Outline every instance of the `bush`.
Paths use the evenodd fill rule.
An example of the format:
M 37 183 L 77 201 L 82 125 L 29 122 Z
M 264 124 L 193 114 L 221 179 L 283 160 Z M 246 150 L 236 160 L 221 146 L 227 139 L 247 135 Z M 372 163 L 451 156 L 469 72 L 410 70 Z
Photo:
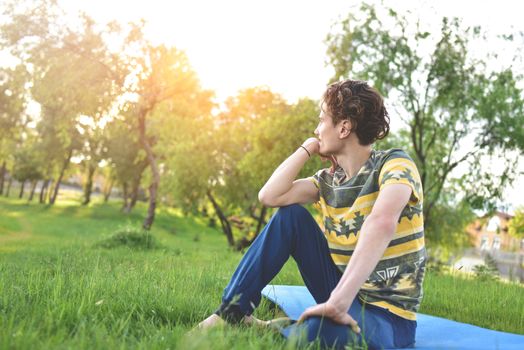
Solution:
M 485 265 L 475 265 L 473 270 L 477 279 L 481 281 L 497 280 L 499 277 L 499 272 L 497 267 L 496 262 L 491 255 L 487 254 L 485 258 Z
M 446 261 L 443 254 L 442 249 L 439 248 L 435 249 L 428 249 L 427 252 L 426 270 L 431 272 L 437 274 L 441 275 L 445 273 L 449 273 L 451 271 L 451 267 Z
M 110 236 L 99 242 L 94 246 L 109 249 L 123 247 L 127 247 L 132 249 L 141 250 L 157 249 L 163 247 L 150 232 L 143 229 L 127 226 L 119 229 Z

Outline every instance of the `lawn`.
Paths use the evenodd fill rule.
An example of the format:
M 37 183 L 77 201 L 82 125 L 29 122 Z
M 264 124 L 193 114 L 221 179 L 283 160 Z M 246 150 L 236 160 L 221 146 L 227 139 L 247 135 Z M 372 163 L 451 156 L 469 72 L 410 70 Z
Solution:
M 0 349 L 50 348 L 103 349 L 133 348 L 156 349 L 243 349 L 292 348 L 278 334 L 247 327 L 227 327 L 204 334 L 187 335 L 188 331 L 215 309 L 219 302 L 221 293 L 242 254 L 228 250 L 225 238 L 218 229 L 209 227 L 207 217 L 184 216 L 178 209 L 164 208 L 159 209 L 151 234 L 161 246 L 154 249 L 133 249 L 131 245 L 104 247 L 99 244 L 118 229 L 140 225 L 145 208 L 141 202 L 131 215 L 121 214 L 117 202 L 106 204 L 96 202 L 87 207 L 80 206 L 74 198 L 62 201 L 55 206 L 46 206 L 15 199 L 0 198 Z M 483 282 L 457 275 L 441 275 L 428 271 L 425 281 L 425 296 L 420 312 L 426 313 L 503 331 L 524 334 L 524 288 L 520 285 L 493 281 Z M 303 284 L 293 262 L 288 262 L 273 284 Z M 264 302 L 254 315 L 262 318 L 274 317 L 276 310 Z

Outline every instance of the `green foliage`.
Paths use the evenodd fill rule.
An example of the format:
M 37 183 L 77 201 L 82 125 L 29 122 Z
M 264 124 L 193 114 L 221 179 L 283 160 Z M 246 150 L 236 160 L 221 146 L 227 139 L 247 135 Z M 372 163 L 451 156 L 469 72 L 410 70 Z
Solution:
M 428 258 L 426 262 L 426 269 L 429 273 L 441 275 L 450 272 L 450 267 L 441 257 L 437 256 L 434 254 L 428 254 Z
M 287 112 L 275 110 L 267 115 L 249 135 L 251 150 L 244 155 L 239 164 L 242 174 L 248 179 L 256 194 L 278 166 L 302 144 L 307 138 L 312 136 L 318 121 L 319 108 L 315 100 L 303 99 L 288 108 Z M 306 163 L 298 177 L 305 177 L 313 175 L 322 165 L 319 157 L 315 157 Z
M 268 134 L 268 124 L 275 125 L 285 119 L 291 108 L 280 95 L 271 92 L 268 88 L 257 87 L 243 90 L 236 96 L 228 99 L 226 103 L 227 110 L 218 116 L 220 126 L 216 134 L 220 141 L 219 146 L 225 174 L 223 178 L 223 187 L 218 180 L 215 187 L 221 197 L 233 207 L 247 208 L 258 203 L 257 193 L 273 171 L 288 155 L 289 147 L 282 149 L 275 144 L 279 139 L 278 135 L 274 133 Z M 264 132 L 264 137 L 258 138 Z M 289 127 L 288 131 L 294 129 Z
M 124 113 L 114 118 L 104 128 L 106 150 L 105 151 L 105 157 L 108 161 L 111 173 L 118 185 L 122 185 L 126 183 L 130 183 L 137 178 L 139 179 L 147 165 L 147 161 L 144 153 L 138 139 L 138 135 L 136 131 L 136 126 L 132 117 L 129 113 Z
M 176 125 L 178 132 L 174 135 L 170 133 L 171 144 L 168 148 L 166 179 L 169 192 L 177 203 L 187 211 L 191 211 L 202 206 L 206 196 L 211 195 L 226 218 L 241 217 L 243 222 L 242 228 L 234 226 L 232 221 L 233 236 L 238 237 L 255 234 L 258 220 L 263 213 L 257 197 L 259 190 L 274 170 L 314 129 L 318 113 L 313 101 L 305 100 L 293 106 L 286 103 L 281 96 L 262 86 L 243 90 L 227 100 L 225 109 L 213 119 L 198 118 L 178 120 Z M 195 168 L 198 173 L 195 177 Z
M 12 169 L 14 163 L 16 162 L 13 155 L 22 141 L 24 132 L 27 130 L 26 124 L 30 121 L 28 116 L 23 112 L 26 106 L 27 100 L 25 85 L 29 79 L 29 75 L 26 68 L 21 64 L 13 68 L 0 68 L 0 160 L 5 163 L 8 169 Z
M 427 243 L 431 245 L 446 246 L 448 250 L 456 252 L 470 246 L 469 237 L 465 234 L 466 226 L 472 222 L 476 217 L 469 203 L 464 199 L 457 198 L 457 191 L 452 188 L 447 187 L 442 193 L 440 199 L 434 206 L 432 214 L 434 219 L 425 223 L 425 230 Z
M 417 163 L 424 190 L 424 212 L 429 238 L 434 239 L 441 225 L 445 225 L 454 205 L 463 201 L 473 208 L 491 209 L 501 197 L 503 189 L 510 185 L 519 175 L 515 155 L 524 151 L 524 97 L 518 82 L 523 78 L 514 67 L 491 68 L 497 54 L 486 49 L 482 56 L 474 55 L 469 43 L 483 39 L 484 32 L 479 28 L 465 28 L 457 18 L 442 18 L 440 32 L 429 32 L 425 27 L 425 23 L 384 7 L 363 4 L 359 12 L 353 12 L 338 23 L 326 38 L 328 62 L 335 70 L 334 80 L 349 78 L 367 80 L 385 96 L 389 106 L 397 111 L 406 128 L 397 134 L 392 142 L 381 141 L 379 147 L 394 145 L 405 148 Z M 496 158 L 502 158 L 504 165 L 491 169 L 487 165 Z M 453 171 L 460 165 L 468 167 L 464 174 L 456 176 Z M 422 55 L 422 47 L 431 48 L 431 55 Z M 458 204 L 461 212 L 464 204 Z M 454 227 L 460 229 L 462 224 Z
M 14 68 L 0 68 L 0 146 L 6 142 L 6 139 L 15 139 L 19 137 L 24 124 L 28 122 L 27 117 L 23 112 L 26 106 L 26 96 L 25 85 L 29 77 L 27 70 L 23 65 L 19 65 Z
M 515 210 L 515 212 L 514 217 L 510 219 L 509 223 L 508 224 L 508 232 L 512 235 L 519 238 L 524 238 L 524 207 L 520 207 Z
M 177 183 L 169 179 L 160 184 L 160 174 L 173 173 L 170 160 L 177 157 L 185 157 L 193 151 L 194 135 L 209 129 L 212 93 L 202 89 L 185 53 L 174 47 L 152 44 L 144 35 L 144 22 L 123 25 L 113 22 L 106 24 L 97 23 L 84 13 L 78 14 L 75 24 L 68 23 L 64 12 L 55 0 L 7 1 L 2 8 L 5 21 L 1 25 L 1 46 L 23 63 L 20 67 L 30 67 L 30 97 L 41 105 L 41 114 L 36 127 L 43 166 L 42 177 L 55 179 L 63 174 L 72 158 L 80 159 L 87 176 L 84 205 L 89 201 L 93 177 L 102 161 L 109 164 L 109 176 L 133 198 L 126 207 L 127 212 L 133 207 L 141 182 L 151 181 L 154 196 L 158 185 L 164 185 L 160 190 L 169 195 L 170 186 Z M 10 85 L 11 103 L 17 95 L 11 80 L 7 80 Z M 3 153 L 7 150 L 0 140 Z M 10 72 L 9 78 L 19 76 Z M 14 113 L 16 118 L 20 119 L 19 113 Z
M 498 280 L 499 276 L 498 268 L 496 262 L 490 254 L 485 255 L 485 264 L 475 265 L 473 269 L 475 275 L 478 280 L 483 282 L 487 281 Z
M 132 249 L 145 250 L 162 248 L 162 246 L 149 231 L 130 226 L 125 226 L 120 228 L 110 236 L 97 243 L 95 246 L 110 249 L 125 247 Z
M 146 155 L 147 163 L 150 176 L 149 195 L 150 206 L 143 225 L 146 229 L 152 226 L 154 216 L 156 199 L 159 195 L 157 190 L 163 191 L 166 185 L 162 186 L 161 180 L 164 174 L 168 173 L 168 186 L 174 184 L 177 180 L 190 181 L 196 177 L 179 177 L 179 170 L 186 170 L 181 166 L 164 171 L 173 164 L 169 161 L 161 162 L 168 159 L 177 162 L 181 156 L 191 161 L 188 156 L 191 152 L 181 152 L 185 148 L 191 148 L 195 139 L 191 137 L 202 130 L 206 130 L 212 105 L 211 99 L 212 93 L 201 88 L 197 75 L 190 65 L 185 53 L 173 47 L 168 47 L 164 45 L 153 45 L 142 37 L 142 28 L 138 26 L 135 33 L 140 33 L 136 39 L 135 48 L 138 55 L 129 57 L 129 63 L 135 68 L 132 77 L 138 82 L 129 91 L 137 96 L 137 101 L 129 101 L 124 107 L 136 124 L 135 129 L 141 146 Z M 194 174 L 195 167 L 186 168 Z
M 33 140 L 25 140 L 27 141 L 14 152 L 14 166 L 12 172 L 12 176 L 19 181 L 24 181 L 28 180 L 32 181 L 40 180 L 43 176 L 42 172 L 43 166 L 41 159 L 41 154 Z
M 36 2 L 22 1 L 8 1 L 3 8 L 5 20 L 2 24 L 2 47 L 19 60 L 31 73 L 28 79 L 31 84 L 26 84 L 30 91 L 23 91 L 41 106 L 41 112 L 36 127 L 38 138 L 39 160 L 41 164 L 41 177 L 57 179 L 66 170 L 74 152 L 81 153 L 92 175 L 102 157 L 103 141 L 101 134 L 100 120 L 109 111 L 117 96 L 122 93 L 122 85 L 127 71 L 120 59 L 120 53 L 111 52 L 107 42 L 117 43 L 114 39 L 119 29 L 114 26 L 101 26 L 84 14 L 80 14 L 77 26 L 64 23 L 64 13 L 55 1 L 41 0 Z

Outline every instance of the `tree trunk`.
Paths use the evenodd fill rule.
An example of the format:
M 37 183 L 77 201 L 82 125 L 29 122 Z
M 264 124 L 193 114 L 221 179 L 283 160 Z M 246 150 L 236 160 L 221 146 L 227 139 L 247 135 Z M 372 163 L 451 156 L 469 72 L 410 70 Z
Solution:
M 56 181 L 53 179 L 51 179 L 49 183 L 48 187 L 46 191 L 45 202 L 50 203 L 50 201 L 52 194 L 54 190 L 54 185 L 55 187 Z
M 129 211 L 131 211 L 133 209 L 136 204 L 138 198 L 138 194 L 141 177 L 141 175 L 140 173 L 132 182 L 132 188 L 129 206 Z
M 69 152 L 67 158 L 65 159 L 59 176 L 55 184 L 53 194 L 50 200 L 49 204 L 54 204 L 56 200 L 61 182 L 65 172 L 69 164 L 70 160 L 72 156 L 73 149 L 71 148 L 70 147 Z
M 240 251 L 241 250 L 251 245 L 252 243 L 256 238 L 260 232 L 260 231 L 265 223 L 265 217 L 267 213 L 267 207 L 263 206 L 262 206 L 260 214 L 257 218 L 257 227 L 255 233 L 255 234 L 250 240 L 245 237 L 238 241 L 236 245 L 236 249 Z
M 111 194 L 112 189 L 113 185 L 113 181 L 114 180 L 110 179 L 104 188 L 104 203 L 107 203 Z
M 142 175 L 145 170 L 149 164 L 147 159 L 146 159 L 137 164 L 136 170 L 136 174 L 134 176 L 131 181 L 131 191 L 129 195 L 129 201 L 126 205 L 125 212 L 129 214 L 136 204 L 138 199 L 138 194 L 140 186 Z
M 249 211 L 250 217 L 256 220 L 257 220 L 257 226 L 255 232 L 256 236 L 259 233 L 263 225 L 266 223 L 265 218 L 267 211 L 267 207 L 266 207 L 262 205 L 260 212 L 257 216 L 256 212 L 257 204 L 250 206 Z
M 143 226 L 144 229 L 149 230 L 154 222 L 156 206 L 157 192 L 159 186 L 160 180 L 160 175 L 157 164 L 155 154 L 154 156 L 153 150 L 147 138 L 146 128 L 145 121 L 147 111 L 141 110 L 139 114 L 138 119 L 140 139 L 146 153 L 149 164 L 151 168 L 152 176 L 152 182 L 149 188 L 149 203 L 148 212 L 146 218 L 144 219 Z
M 127 213 L 126 211 L 128 207 L 128 186 L 127 182 L 124 182 L 123 185 L 123 206 L 121 207 L 121 211 Z
M 96 164 L 92 164 L 92 162 L 90 162 L 88 166 L 88 170 L 87 179 L 84 188 L 84 200 L 82 204 L 82 205 L 86 205 L 89 204 L 93 186 L 93 178 L 96 168 Z
M 265 219 L 265 217 L 267 213 L 267 207 L 262 205 L 261 213 L 258 220 L 257 227 L 255 233 L 255 237 L 259 234 L 262 227 L 266 222 Z
M 132 184 L 131 192 L 128 196 L 129 201 L 126 201 L 126 205 L 124 211 L 127 214 L 129 214 L 136 204 L 138 195 L 138 185 L 135 186 L 135 182 L 133 179 Z
M 5 196 L 8 197 L 9 197 L 9 195 L 12 183 L 12 178 L 10 177 L 9 179 L 7 188 Z
M 21 187 L 19 195 L 19 199 L 21 199 L 23 197 L 24 189 L 25 184 L 26 180 L 23 180 L 21 183 Z
M 42 184 L 40 191 L 39 199 L 39 203 L 45 203 L 45 196 L 47 189 L 48 186 L 50 181 L 49 179 L 45 179 Z
M 31 190 L 30 195 L 28 199 L 28 202 L 31 202 L 33 198 L 36 188 L 38 180 L 33 180 Z
M 0 170 L 0 195 L 4 194 L 3 193 L 4 187 L 5 176 L 6 168 L 6 161 L 3 161 L 2 164 L 2 166 Z
M 229 246 L 233 247 L 235 246 L 234 237 L 233 237 L 231 225 L 218 204 L 214 198 L 209 190 L 208 190 L 206 194 L 209 199 L 210 200 L 217 215 L 218 216 L 221 223 L 222 229 L 227 238 Z

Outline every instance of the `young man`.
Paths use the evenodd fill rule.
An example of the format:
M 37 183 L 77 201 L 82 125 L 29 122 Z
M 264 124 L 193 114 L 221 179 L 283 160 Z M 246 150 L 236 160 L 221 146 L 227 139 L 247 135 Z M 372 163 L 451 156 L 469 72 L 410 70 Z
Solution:
M 280 270 L 290 256 L 294 257 L 306 285 L 318 304 L 305 311 L 300 318 L 309 341 L 319 338 L 323 345 L 341 347 L 349 343 L 367 343 L 369 348 L 401 348 L 414 346 L 416 323 L 416 313 L 421 301 L 426 254 L 424 240 L 422 209 L 423 197 L 420 178 L 415 164 L 403 150 L 376 151 L 372 147 L 373 142 L 386 136 L 389 131 L 389 118 L 380 94 L 365 82 L 347 80 L 331 84 L 324 94 L 315 138 L 309 138 L 277 168 L 259 193 L 259 200 L 267 206 L 280 208 L 261 232 L 241 261 L 224 292 L 221 305 L 216 312 L 198 326 L 205 328 L 224 321 L 265 324 L 251 316 L 261 297 L 260 292 Z M 312 177 L 295 180 L 302 167 L 315 154 L 331 158 L 333 167 L 319 171 Z M 299 204 L 315 203 L 322 214 L 323 228 L 319 227 L 307 210 Z

